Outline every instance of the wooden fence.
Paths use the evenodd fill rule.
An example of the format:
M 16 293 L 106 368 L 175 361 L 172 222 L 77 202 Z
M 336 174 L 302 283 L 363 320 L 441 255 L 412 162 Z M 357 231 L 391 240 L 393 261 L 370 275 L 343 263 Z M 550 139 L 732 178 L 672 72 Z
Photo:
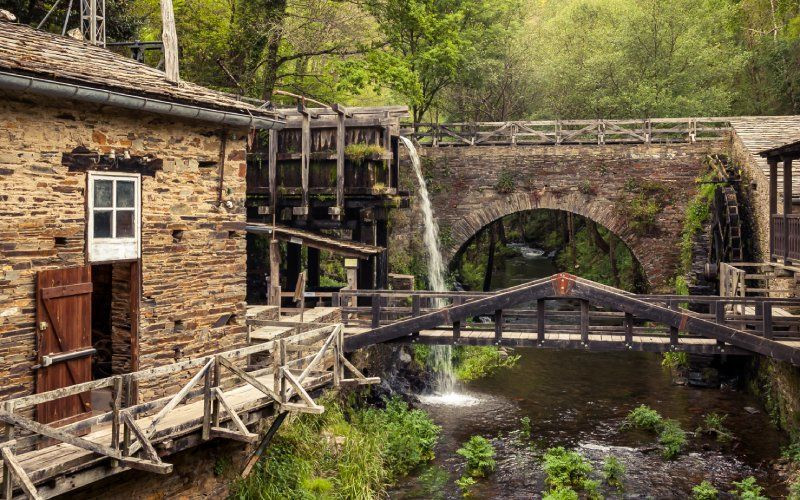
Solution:
M 726 137 L 732 127 L 726 118 L 660 118 L 637 120 L 562 120 L 450 123 L 425 123 L 407 124 L 401 133 L 414 139 L 422 146 L 536 145 L 581 144 L 650 143 L 689 142 L 716 140 Z
M 247 429 L 238 413 L 254 406 L 253 400 L 237 409 L 223 388 L 240 382 L 257 390 L 259 403 L 274 402 L 283 411 L 321 413 L 325 407 L 316 404 L 304 387 L 312 378 L 316 384 L 331 382 L 335 385 L 377 383 L 379 379 L 366 377 L 343 356 L 343 324 L 328 325 L 289 337 L 181 362 L 5 401 L 0 412 L 0 419 L 6 426 L 6 441 L 0 444 L 3 462 L 3 498 L 12 499 L 16 484 L 29 498 L 41 498 L 34 485 L 60 473 L 57 456 L 52 466 L 45 465 L 26 471 L 19 463 L 17 452 L 34 453 L 38 447 L 44 453 L 53 442 L 66 443 L 88 452 L 88 459 L 110 458 L 112 467 L 120 466 L 163 474 L 172 472 L 172 465 L 162 462 L 153 445 L 156 440 L 193 428 L 201 428 L 202 440 L 218 437 L 251 443 L 259 437 Z M 111 410 L 59 428 L 39 423 L 26 416 L 35 405 L 103 388 L 112 389 Z M 125 407 L 122 401 L 131 401 L 135 383 L 172 376 L 188 370 L 194 373 L 175 395 Z M 272 364 L 253 369 L 241 367 L 252 355 L 272 353 Z M 202 409 L 195 414 L 174 414 L 181 404 L 202 397 Z M 102 439 L 80 437 L 99 426 L 106 426 Z M 272 386 L 263 377 L 272 374 Z M 229 421 L 229 427 L 222 426 L 221 421 Z M 344 377 L 348 370 L 353 376 Z

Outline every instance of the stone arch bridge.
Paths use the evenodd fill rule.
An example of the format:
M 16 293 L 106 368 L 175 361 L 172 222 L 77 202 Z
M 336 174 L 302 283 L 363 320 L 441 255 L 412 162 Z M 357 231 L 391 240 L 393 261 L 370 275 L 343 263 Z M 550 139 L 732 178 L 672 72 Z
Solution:
M 624 121 L 517 122 L 480 124 L 421 125 L 412 134 L 417 143 L 435 214 L 439 222 L 445 259 L 451 259 L 485 226 L 507 215 L 526 210 L 552 209 L 570 212 L 589 218 L 610 230 L 623 240 L 640 262 L 653 289 L 666 289 L 675 273 L 680 253 L 680 238 L 687 206 L 697 191 L 696 178 L 706 171 L 708 155 L 723 154 L 736 158 L 756 184 L 756 199 L 759 185 L 768 188 L 762 172 L 769 169 L 758 156 L 758 152 L 800 132 L 800 117 L 753 117 L 749 118 L 679 119 Z M 648 202 L 657 208 L 655 217 L 648 217 L 644 212 Z

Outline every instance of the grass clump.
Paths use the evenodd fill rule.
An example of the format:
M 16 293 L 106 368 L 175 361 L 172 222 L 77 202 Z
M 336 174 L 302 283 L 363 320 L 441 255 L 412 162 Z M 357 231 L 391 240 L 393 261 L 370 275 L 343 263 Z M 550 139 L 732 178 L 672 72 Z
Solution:
M 686 352 L 678 351 L 669 351 L 664 353 L 661 363 L 662 367 L 668 368 L 673 370 L 686 368 L 689 366 L 688 355 Z
M 613 456 L 607 456 L 604 460 L 602 473 L 603 472 L 604 481 L 610 486 L 619 489 L 623 488 L 622 480 L 626 472 L 625 467 L 619 459 Z
M 626 420 L 626 425 L 639 429 L 654 432 L 659 432 L 663 424 L 663 417 L 655 410 L 645 405 L 641 405 L 628 413 Z
M 345 157 L 355 164 L 361 164 L 367 159 L 375 155 L 382 154 L 386 151 L 382 146 L 378 145 L 363 143 L 354 143 L 352 144 L 348 144 L 345 148 Z
M 478 482 L 471 476 L 465 475 L 455 481 L 455 483 L 461 491 L 463 497 L 470 497 L 470 488 Z
M 764 491 L 763 488 L 757 485 L 755 477 L 751 476 L 739 481 L 735 481 L 732 483 L 735 488 L 729 492 L 736 498 L 742 500 L 767 500 L 767 497 L 763 495 Z
M 668 419 L 663 421 L 663 425 L 658 438 L 659 442 L 663 447 L 662 456 L 667 459 L 674 459 L 680 454 L 687 443 L 686 432 L 681 428 L 679 423 L 674 420 Z
M 589 475 L 592 471 L 592 467 L 589 461 L 579 453 L 571 450 L 567 450 L 563 447 L 555 447 L 547 449 L 543 457 L 543 466 L 546 476 L 546 482 L 551 489 L 543 495 L 547 498 L 577 498 L 577 492 L 582 492 L 589 498 L 597 497 L 598 483 L 590 479 Z M 569 491 L 575 493 L 574 497 Z
M 692 488 L 692 500 L 715 500 L 719 497 L 719 492 L 709 481 L 705 480 Z
M 320 415 L 302 415 L 283 426 L 275 438 L 269 452 L 247 479 L 240 480 L 233 485 L 231 496 L 238 499 L 375 498 L 383 496 L 385 488 L 420 464 L 433 459 L 433 448 L 438 438 L 439 429 L 423 411 L 410 409 L 401 399 L 387 399 L 385 408 L 360 408 L 343 402 L 328 394 L 322 399 L 327 411 Z
M 495 188 L 498 193 L 505 194 L 509 194 L 513 192 L 515 188 L 516 184 L 514 176 L 509 170 L 504 169 L 499 173 Z
M 532 426 L 530 417 L 526 416 L 520 419 L 520 435 L 523 439 L 527 439 L 531 438 Z
M 658 434 L 658 442 L 663 446 L 662 455 L 668 459 L 673 459 L 680 454 L 687 443 L 686 432 L 682 429 L 677 421 L 669 419 L 665 419 L 655 410 L 645 405 L 641 405 L 631 411 L 626 418 L 626 425 L 628 426 Z
M 550 490 L 544 493 L 543 500 L 578 500 L 579 496 L 577 492 L 572 489 L 568 487 L 558 487 Z
M 727 427 L 725 427 L 724 423 L 728 416 L 727 414 L 719 414 L 715 412 L 711 412 L 703 416 L 703 425 L 696 430 L 699 433 L 711 434 L 715 436 L 716 440 L 721 443 L 726 443 L 732 441 L 733 435 Z
M 502 368 L 513 368 L 521 357 L 518 355 L 507 355 L 500 348 L 493 346 L 458 346 L 453 350 L 456 379 L 466 382 L 482 378 L 493 374 Z
M 710 210 L 714 197 L 716 188 L 716 184 L 712 183 L 715 176 L 714 170 L 711 170 L 702 177 L 695 180 L 699 190 L 696 195 L 689 203 L 686 209 L 681 238 L 680 247 L 680 260 L 682 273 L 688 272 L 691 268 L 692 260 L 692 249 L 695 236 L 702 231 L 704 224 L 710 219 Z
M 494 459 L 495 451 L 491 443 L 485 438 L 481 436 L 472 436 L 456 453 L 467 459 L 466 470 L 467 474 L 473 477 L 484 477 L 493 472 L 497 464 Z

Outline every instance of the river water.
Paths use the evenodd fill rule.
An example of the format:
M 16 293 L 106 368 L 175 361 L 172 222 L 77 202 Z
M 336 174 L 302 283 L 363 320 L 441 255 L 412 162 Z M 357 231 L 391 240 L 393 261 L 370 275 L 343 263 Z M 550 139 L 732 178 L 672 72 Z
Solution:
M 579 450 L 600 470 L 604 456 L 615 455 L 626 467 L 624 498 L 688 498 L 692 487 L 704 479 L 710 480 L 721 491 L 729 490 L 732 482 L 753 474 L 772 497 L 786 494 L 772 466 L 786 440 L 772 425 L 760 404 L 746 393 L 729 389 L 706 389 L 673 385 L 669 372 L 660 366 L 661 355 L 644 353 L 592 353 L 576 351 L 554 351 L 521 348 L 514 352 L 521 356 L 518 365 L 461 387 L 465 396 L 459 404 L 432 403 L 426 399 L 421 405 L 442 428 L 435 460 L 396 486 L 389 494 L 394 499 L 462 498 L 455 481 L 463 472 L 463 459 L 455 452 L 470 436 L 478 434 L 490 439 L 496 449 L 497 471 L 471 488 L 473 498 L 536 498 L 547 488 L 539 461 L 544 448 L 560 445 Z M 692 431 L 701 425 L 704 413 L 715 412 L 729 415 L 725 423 L 737 439 L 724 447 L 707 437 L 689 435 L 689 447 L 678 459 L 670 461 L 661 458 L 654 435 L 621 428 L 627 413 L 639 404 L 648 404 L 666 417 L 677 419 L 685 430 Z M 494 275 L 492 284 L 496 289 L 554 273 L 556 267 L 545 256 L 532 258 L 528 255 L 506 259 L 504 269 Z M 531 439 L 524 439 L 519 432 L 521 418 L 526 416 L 532 421 Z M 614 490 L 604 489 L 604 495 L 616 496 Z

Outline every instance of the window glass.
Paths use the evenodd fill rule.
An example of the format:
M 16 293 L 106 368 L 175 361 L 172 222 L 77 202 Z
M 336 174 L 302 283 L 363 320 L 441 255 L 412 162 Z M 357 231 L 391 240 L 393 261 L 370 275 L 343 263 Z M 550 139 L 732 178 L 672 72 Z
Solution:
M 116 212 L 116 238 L 134 237 L 134 211 L 130 210 L 120 210 Z
M 109 180 L 96 180 L 94 183 L 94 208 L 105 207 L 112 208 L 112 197 L 113 181 Z
M 135 186 L 133 181 L 116 181 L 116 207 L 133 208 L 134 206 L 134 200 Z
M 93 232 L 95 238 L 111 238 L 111 219 L 112 211 L 102 211 L 94 210 L 94 223 Z

